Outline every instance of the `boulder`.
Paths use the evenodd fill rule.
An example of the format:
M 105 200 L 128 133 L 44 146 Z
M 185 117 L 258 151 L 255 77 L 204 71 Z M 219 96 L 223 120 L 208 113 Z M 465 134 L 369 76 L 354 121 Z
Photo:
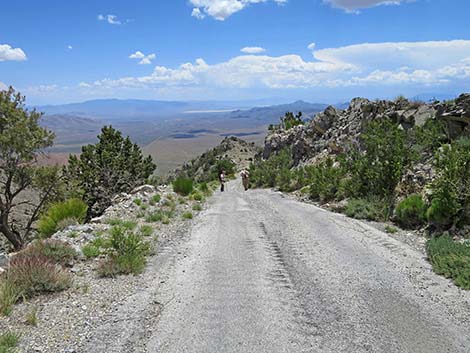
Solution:
M 0 267 L 7 267 L 9 263 L 9 258 L 8 254 L 4 253 L 0 253 Z
M 150 185 L 144 185 L 140 186 L 131 191 L 130 194 L 133 195 L 142 193 L 147 194 L 151 194 L 156 192 L 156 188 L 154 186 Z

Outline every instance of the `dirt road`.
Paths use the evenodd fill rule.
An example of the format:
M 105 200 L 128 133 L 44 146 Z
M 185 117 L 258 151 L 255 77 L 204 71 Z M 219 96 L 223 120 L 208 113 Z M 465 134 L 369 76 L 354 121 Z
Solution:
M 105 346 L 107 352 L 271 352 L 402 352 L 419 353 L 470 352 L 470 293 L 460 290 L 445 279 L 433 273 L 423 254 L 361 222 L 283 197 L 279 193 L 263 190 L 242 191 L 240 181 L 229 182 L 228 192 L 215 194 L 208 207 L 196 220 L 188 236 L 177 244 L 163 249 L 160 259 L 150 266 L 160 266 L 149 280 L 149 286 L 138 293 L 117 311 L 115 320 L 97 336 L 97 340 L 90 345 L 90 350 Z

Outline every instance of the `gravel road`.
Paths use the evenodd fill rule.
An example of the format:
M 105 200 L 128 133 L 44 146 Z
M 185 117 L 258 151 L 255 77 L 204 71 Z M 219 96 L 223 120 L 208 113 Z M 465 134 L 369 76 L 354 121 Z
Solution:
M 283 197 L 280 193 L 263 190 L 242 191 L 240 181 L 232 181 L 226 193 L 217 193 L 209 202 L 208 208 L 197 218 L 186 239 L 167 250 L 159 264 L 159 272 L 142 292 L 129 300 L 134 309 L 123 307 L 112 325 L 104 330 L 91 347 L 99 350 L 101 343 L 107 352 L 236 352 L 399 352 L 421 353 L 470 352 L 470 293 L 459 289 L 445 279 L 433 273 L 423 254 L 377 230 L 361 222 Z M 134 316 L 130 323 L 124 318 Z

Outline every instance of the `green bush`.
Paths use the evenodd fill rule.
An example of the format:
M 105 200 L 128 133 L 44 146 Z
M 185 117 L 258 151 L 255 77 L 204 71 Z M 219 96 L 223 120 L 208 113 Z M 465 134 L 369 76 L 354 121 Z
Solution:
M 388 217 L 389 203 L 383 200 L 377 199 L 350 199 L 348 202 L 344 212 L 347 216 L 352 217 L 358 219 L 363 219 L 375 221 L 385 221 Z
M 199 204 L 194 204 L 192 207 L 193 210 L 196 211 L 200 211 L 202 210 L 202 206 Z
M 182 218 L 185 219 L 191 219 L 193 218 L 193 214 L 190 212 L 185 212 L 184 214 L 183 212 Z
M 111 247 L 108 252 L 108 257 L 105 261 L 101 263 L 98 269 L 99 274 L 104 277 L 113 277 L 119 274 L 138 274 L 142 272 L 146 263 L 146 257 L 149 253 L 150 247 L 148 243 L 144 241 L 142 236 L 134 233 L 123 227 L 115 226 L 110 230 L 111 236 L 110 241 Z
M 42 236 L 49 237 L 59 230 L 59 224 L 65 220 L 72 220 L 76 223 L 82 223 L 86 216 L 87 210 L 87 206 L 81 199 L 70 199 L 63 202 L 59 202 L 51 205 L 45 214 L 39 219 L 38 226 L 38 230 Z
M 0 353 L 12 353 L 16 352 L 16 348 L 19 344 L 20 336 L 19 334 L 7 331 L 7 332 L 0 334 Z
M 437 153 L 435 161 L 437 176 L 431 185 L 432 197 L 431 207 L 429 209 L 427 215 L 429 222 L 440 227 L 449 227 L 452 225 L 462 226 L 470 223 L 470 138 L 463 138 L 449 145 L 443 146 L 442 150 Z
M 108 224 L 114 227 L 115 226 L 121 227 L 126 229 L 127 230 L 134 230 L 137 226 L 137 222 L 130 220 L 116 219 L 112 219 L 108 221 Z
M 154 230 L 154 228 L 152 226 L 148 225 L 142 225 L 139 230 L 140 234 L 145 237 L 151 236 L 153 234 Z
M 292 174 L 291 176 L 290 171 L 293 165 L 292 153 L 290 148 L 285 148 L 275 155 L 272 155 L 268 160 L 256 160 L 250 167 L 250 183 L 255 187 L 272 187 L 279 186 L 280 182 L 282 185 L 281 189 L 286 189 L 290 187 Z
M 142 200 L 137 198 L 138 199 L 134 199 L 133 202 L 135 204 L 138 206 L 141 206 L 143 201 Z
M 204 198 L 202 194 L 198 192 L 194 192 L 191 196 L 192 199 L 196 201 L 202 201 Z
M 346 190 L 349 196 L 361 198 L 370 196 L 374 196 L 382 198 L 387 198 L 393 195 L 398 184 L 401 179 L 405 169 L 415 157 L 408 143 L 406 132 L 400 129 L 397 124 L 387 119 L 370 122 L 361 136 L 361 148 L 355 147 L 342 157 L 344 161 L 346 169 L 350 175 L 349 183 L 347 185 Z
M 193 180 L 188 178 L 178 177 L 173 183 L 173 191 L 177 193 L 184 196 L 188 196 L 193 190 Z
M 22 253 L 29 256 L 43 256 L 49 260 L 54 263 L 60 264 L 65 266 L 73 262 L 77 257 L 77 252 L 69 245 L 61 241 L 55 240 L 47 240 L 43 241 L 39 240 L 40 241 L 36 241 L 25 249 Z
M 398 229 L 394 227 L 388 225 L 386 226 L 385 227 L 385 232 L 389 233 L 390 234 L 394 234 L 398 232 Z
M 341 180 L 345 177 L 346 171 L 339 165 L 335 165 L 333 158 L 328 158 L 319 164 L 310 168 L 309 172 L 310 188 L 310 194 L 311 198 L 325 202 L 333 200 L 337 198 Z
M 146 217 L 146 222 L 150 223 L 161 222 L 164 217 L 164 212 L 160 210 L 151 214 Z
M 208 193 L 209 192 L 209 188 L 207 182 L 202 182 L 198 187 L 200 191 L 204 193 Z
M 406 228 L 414 228 L 419 226 L 424 223 L 427 209 L 427 206 L 420 195 L 415 194 L 411 195 L 399 203 L 396 209 L 396 218 L 398 223 L 402 226 Z
M 157 195 L 152 196 L 149 203 L 150 203 L 150 205 L 154 206 L 160 202 L 161 198 L 160 194 L 155 194 Z
M 427 254 L 435 272 L 453 280 L 456 285 L 465 289 L 470 290 L 470 245 L 458 243 L 454 241 L 449 237 L 441 236 L 443 237 L 435 237 L 429 240 L 426 245 Z
M 81 249 L 84 256 L 89 259 L 98 257 L 101 253 L 100 248 L 93 244 L 86 244 Z

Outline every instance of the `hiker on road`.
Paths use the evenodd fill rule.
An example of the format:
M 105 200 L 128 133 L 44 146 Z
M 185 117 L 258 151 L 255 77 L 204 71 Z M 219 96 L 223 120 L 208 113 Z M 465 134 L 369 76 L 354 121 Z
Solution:
M 225 170 L 222 170 L 219 175 L 219 179 L 221 187 L 220 190 L 222 192 L 224 192 L 225 179 L 226 175 L 225 174 Z
M 247 169 L 243 169 L 240 173 L 240 175 L 242 179 L 242 183 L 245 190 L 246 191 L 248 190 L 249 186 L 249 171 Z

